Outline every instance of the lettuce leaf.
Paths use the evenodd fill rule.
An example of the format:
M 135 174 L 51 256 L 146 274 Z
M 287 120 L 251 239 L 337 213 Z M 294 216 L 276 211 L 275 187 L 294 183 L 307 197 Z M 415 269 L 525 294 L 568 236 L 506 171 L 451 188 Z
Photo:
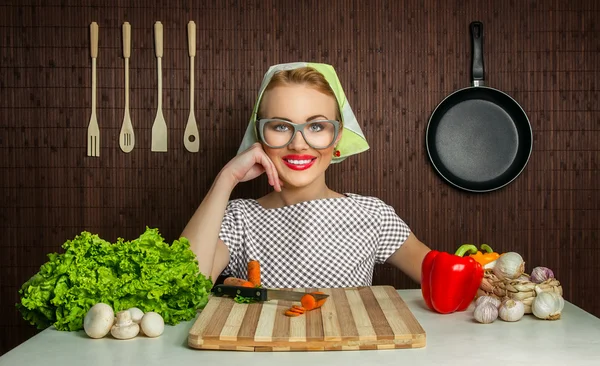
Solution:
M 146 228 L 145 232 L 137 239 L 128 242 L 120 238 L 114 244 L 102 239 L 97 235 L 85 231 L 63 244 L 64 254 L 52 253 L 48 255 L 49 260 L 41 266 L 39 272 L 26 281 L 19 290 L 20 300 L 16 305 L 25 320 L 41 330 L 53 324 L 58 330 L 73 331 L 83 329 L 83 320 L 88 310 L 96 303 L 103 302 L 112 306 L 115 313 L 135 306 L 146 312 L 153 311 L 161 314 L 167 324 L 173 325 L 179 322 L 194 319 L 197 310 L 206 305 L 213 282 L 199 272 L 197 260 L 186 238 L 181 238 L 170 244 L 165 242 L 157 229 Z

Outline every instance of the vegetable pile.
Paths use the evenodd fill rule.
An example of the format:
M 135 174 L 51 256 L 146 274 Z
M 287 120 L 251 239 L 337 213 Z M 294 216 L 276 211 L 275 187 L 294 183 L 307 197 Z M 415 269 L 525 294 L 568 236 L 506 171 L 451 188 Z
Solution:
M 525 262 L 522 256 L 516 252 L 507 252 L 501 254 L 491 262 L 487 262 L 484 277 L 481 281 L 477 294 L 474 315 L 475 320 L 485 324 L 492 323 L 499 317 L 503 320 L 512 322 L 520 320 L 525 314 L 532 314 L 538 318 L 548 320 L 555 320 L 559 319 L 564 306 L 564 300 L 562 296 L 562 287 L 551 269 L 540 266 L 533 268 L 531 275 L 525 273 Z
M 41 266 L 40 271 L 23 284 L 19 292 L 21 301 L 16 304 L 24 319 L 41 330 L 53 324 L 60 331 L 74 331 L 83 329 L 83 320 L 90 308 L 97 303 L 105 303 L 112 307 L 116 312 L 136 307 L 145 312 L 156 312 L 163 317 L 166 324 L 174 325 L 181 321 L 191 320 L 196 315 L 196 311 L 206 305 L 213 281 L 200 273 L 195 255 L 190 249 L 189 241 L 183 237 L 170 244 L 164 241 L 157 229 L 147 229 L 138 239 L 129 241 L 119 238 L 116 243 L 111 243 L 94 234 L 85 231 L 63 244 L 64 254 L 52 253 L 48 255 L 49 261 Z

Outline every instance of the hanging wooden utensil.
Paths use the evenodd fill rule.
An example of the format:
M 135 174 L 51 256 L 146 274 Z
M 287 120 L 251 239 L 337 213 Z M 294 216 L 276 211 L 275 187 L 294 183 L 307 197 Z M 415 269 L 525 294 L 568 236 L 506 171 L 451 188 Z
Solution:
M 130 23 L 126 22 L 123 25 L 123 54 L 125 62 L 125 111 L 119 138 L 120 147 L 122 151 L 127 153 L 131 152 L 135 145 L 135 138 L 129 110 L 129 61 L 131 49 L 131 28 Z
M 151 151 L 158 152 L 167 152 L 167 125 L 162 110 L 162 69 L 161 60 L 163 56 L 163 24 L 158 20 L 154 25 L 155 41 L 155 51 L 157 59 L 158 92 L 157 101 L 157 113 L 152 128 L 152 136 Z
M 184 134 L 184 145 L 187 150 L 191 152 L 199 152 L 199 133 L 194 112 L 194 59 L 196 52 L 196 26 L 193 20 L 188 22 L 188 44 L 190 60 L 190 111 Z

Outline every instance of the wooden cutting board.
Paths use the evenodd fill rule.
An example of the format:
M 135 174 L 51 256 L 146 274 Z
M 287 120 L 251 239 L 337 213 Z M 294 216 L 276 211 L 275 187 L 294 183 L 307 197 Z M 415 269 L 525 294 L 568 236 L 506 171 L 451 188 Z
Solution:
M 212 296 L 190 330 L 188 337 L 188 346 L 198 349 L 247 351 L 313 351 L 336 350 L 362 350 L 424 347 L 426 343 L 426 333 L 393 286 L 372 286 L 366 287 L 311 289 L 313 288 L 290 289 L 286 290 L 302 292 L 322 291 L 330 295 L 323 306 L 297 317 L 288 317 L 283 313 L 296 302 L 278 300 L 249 304 L 237 304 L 232 298 Z

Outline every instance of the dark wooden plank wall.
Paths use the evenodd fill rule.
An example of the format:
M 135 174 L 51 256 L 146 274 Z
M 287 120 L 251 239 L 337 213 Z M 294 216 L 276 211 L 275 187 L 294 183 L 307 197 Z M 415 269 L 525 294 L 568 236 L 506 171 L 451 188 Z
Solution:
M 600 3 L 592 0 L 315 1 L 154 1 L 4 0 L 0 6 L 0 235 L 1 354 L 36 333 L 16 312 L 17 288 L 38 270 L 49 252 L 59 251 L 62 243 L 86 229 L 114 242 L 117 237 L 136 238 L 147 226 L 158 227 L 168 240 L 176 239 L 222 166 L 235 154 L 264 72 L 270 64 L 303 60 L 334 64 L 372 148 L 369 152 L 330 168 L 329 183 L 336 190 L 377 196 L 391 204 L 422 240 L 435 249 L 451 251 L 464 242 L 488 243 L 500 251 L 518 250 L 526 260 L 528 270 L 540 264 L 552 268 L 564 286 L 566 299 L 600 317 L 598 276 L 599 186 Z M 443 183 L 430 166 L 423 142 L 429 114 L 446 94 L 469 85 L 470 40 L 467 27 L 472 20 L 484 22 L 487 85 L 509 92 L 529 114 L 534 133 L 534 150 L 527 168 L 514 183 L 501 190 L 481 195 L 459 192 Z M 159 19 L 164 25 L 164 112 L 169 128 L 169 152 L 162 154 L 150 152 L 150 133 L 156 110 L 156 63 L 153 46 L 153 23 Z M 100 25 L 98 72 L 98 117 L 102 135 L 101 158 L 86 158 L 86 135 L 91 103 L 91 61 L 89 55 L 89 24 L 94 20 Z M 131 114 L 138 144 L 131 154 L 119 150 L 118 137 L 123 116 L 124 92 L 121 27 L 124 20 L 132 24 L 131 89 Z M 195 106 L 201 137 L 201 152 L 192 155 L 183 148 L 182 137 L 189 110 L 189 66 L 186 25 L 190 19 L 197 23 L 196 91 Z M 402 274 L 388 266 L 377 267 L 376 284 L 388 283 L 400 288 L 418 288 Z M 238 186 L 233 195 L 257 197 L 268 191 L 264 178 Z

